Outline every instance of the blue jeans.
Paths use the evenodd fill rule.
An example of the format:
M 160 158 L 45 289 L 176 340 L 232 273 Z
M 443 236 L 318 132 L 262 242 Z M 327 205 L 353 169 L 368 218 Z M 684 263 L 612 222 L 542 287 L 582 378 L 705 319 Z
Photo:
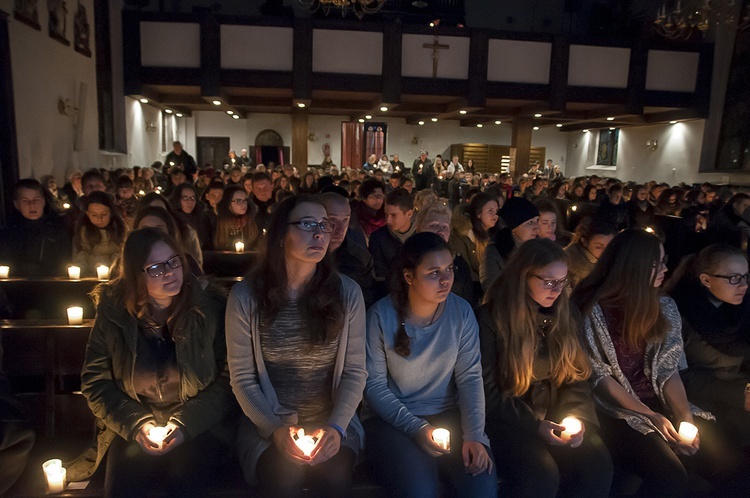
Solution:
M 491 472 L 473 476 L 465 471 L 463 461 L 461 444 L 463 437 L 459 411 L 451 411 L 433 416 L 423 417 L 434 426 L 448 429 L 451 433 L 451 453 L 438 457 L 431 456 L 421 449 L 413 438 L 398 430 L 378 417 L 374 417 L 365 421 L 364 426 L 366 434 L 366 453 L 372 467 L 376 481 L 387 490 L 389 495 L 407 498 L 431 498 L 440 496 L 440 481 L 443 480 L 446 486 L 446 496 L 463 496 L 475 498 L 488 497 L 497 498 L 497 476 L 494 464 Z M 493 453 L 487 449 L 491 459 Z

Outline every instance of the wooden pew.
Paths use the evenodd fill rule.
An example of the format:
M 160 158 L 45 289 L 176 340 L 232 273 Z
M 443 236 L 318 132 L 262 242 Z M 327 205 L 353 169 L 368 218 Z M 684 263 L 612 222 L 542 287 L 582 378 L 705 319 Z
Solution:
M 55 320 L 67 320 L 66 309 L 71 306 L 81 306 L 84 310 L 84 317 L 93 317 L 94 313 L 93 304 L 89 294 L 100 281 L 94 278 L 85 278 L 76 280 L 60 277 L 51 277 L 47 278 L 18 278 L 0 279 L 0 302 L 5 301 L 5 306 L 0 305 L 5 311 L 0 310 L 0 318 L 12 319 Z

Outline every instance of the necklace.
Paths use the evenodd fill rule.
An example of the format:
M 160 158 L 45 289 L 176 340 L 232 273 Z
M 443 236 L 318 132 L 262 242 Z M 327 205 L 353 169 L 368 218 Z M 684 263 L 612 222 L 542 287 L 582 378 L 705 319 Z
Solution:
M 421 327 L 426 327 L 431 326 L 434 322 L 437 314 L 439 310 L 442 303 L 439 303 L 434 312 L 431 318 L 428 322 L 423 325 L 418 325 Z

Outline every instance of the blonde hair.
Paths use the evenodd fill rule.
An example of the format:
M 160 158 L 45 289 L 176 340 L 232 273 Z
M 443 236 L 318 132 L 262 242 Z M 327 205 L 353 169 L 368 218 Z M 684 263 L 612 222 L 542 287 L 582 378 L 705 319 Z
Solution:
M 451 211 L 446 205 L 438 201 L 432 201 L 422 206 L 422 207 L 417 213 L 415 220 L 415 225 L 417 232 L 422 231 L 422 225 L 432 216 L 443 216 L 447 218 L 450 224 L 451 222 Z
M 515 396 L 520 396 L 527 392 L 534 380 L 533 367 L 539 340 L 537 317 L 538 304 L 531 298 L 528 283 L 529 278 L 544 267 L 555 262 L 567 262 L 567 256 L 560 247 L 553 242 L 545 239 L 534 239 L 525 243 L 511 256 L 505 269 L 489 290 L 486 297 L 494 324 L 497 328 L 500 351 L 497 359 L 496 378 L 501 389 Z M 558 387 L 563 383 L 584 380 L 590 376 L 591 368 L 579 342 L 577 322 L 572 315 L 567 290 L 563 290 L 555 302 L 554 313 L 555 323 L 545 337 L 551 366 L 550 377 L 554 385 Z

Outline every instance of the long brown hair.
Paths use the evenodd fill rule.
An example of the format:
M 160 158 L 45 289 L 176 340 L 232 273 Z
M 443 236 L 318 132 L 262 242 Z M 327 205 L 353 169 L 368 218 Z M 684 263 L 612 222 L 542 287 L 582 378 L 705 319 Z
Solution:
M 247 278 L 254 288 L 258 303 L 258 308 L 271 323 L 289 300 L 288 293 L 288 279 L 285 252 L 281 247 L 289 229 L 289 218 L 292 211 L 298 204 L 309 203 L 324 206 L 318 199 L 310 195 L 299 195 L 284 200 L 278 204 L 270 219 L 264 253 L 259 262 Z M 312 278 L 299 297 L 302 309 L 302 316 L 313 343 L 327 343 L 333 340 L 341 333 L 345 319 L 341 281 L 333 263 L 329 252 L 318 264 Z
M 528 281 L 531 276 L 552 263 L 563 262 L 567 265 L 567 256 L 560 246 L 547 239 L 533 239 L 523 244 L 510 258 L 506 267 L 487 293 L 487 300 L 493 320 L 498 330 L 498 339 L 503 349 L 497 360 L 497 378 L 500 388 L 517 396 L 523 395 L 529 388 L 533 379 L 533 367 L 539 340 L 537 317 L 538 304 L 531 298 Z M 564 383 L 587 379 L 592 371 L 578 340 L 578 327 L 570 308 L 568 293 L 565 288 L 554 304 L 554 324 L 546 337 L 551 367 L 550 375 L 554 385 L 559 386 Z
M 490 241 L 489 231 L 484 228 L 481 220 L 479 217 L 481 212 L 485 205 L 492 201 L 496 202 L 499 206 L 498 198 L 485 192 L 481 192 L 473 197 L 466 209 L 466 213 L 471 223 L 471 229 L 475 238 L 476 254 L 479 261 L 483 259 L 484 253 Z
M 110 222 L 104 229 L 107 233 L 110 241 L 119 247 L 123 244 L 127 228 L 116 207 L 110 195 L 105 192 L 98 191 L 94 191 L 83 198 L 82 215 L 76 227 L 74 240 L 73 240 L 75 248 L 79 250 L 88 250 L 102 242 L 102 236 L 99 228 L 94 225 L 90 220 L 86 212 L 90 204 L 101 204 L 110 209 Z M 83 247 L 87 243 L 91 247 Z
M 217 250 L 233 250 L 232 244 L 238 240 L 230 240 L 230 230 L 234 227 L 236 222 L 242 220 L 242 240 L 248 249 L 254 245 L 258 236 L 258 228 L 254 218 L 256 207 L 254 203 L 249 199 L 243 187 L 238 185 L 232 185 L 225 188 L 222 199 L 217 206 L 217 223 L 215 235 L 215 246 Z M 247 197 L 247 210 L 244 216 L 238 216 L 231 211 L 232 198 L 236 192 L 241 192 Z
M 578 284 L 573 293 L 573 300 L 584 315 L 588 315 L 596 304 L 621 308 L 624 312 L 623 335 L 626 343 L 633 348 L 641 347 L 648 343 L 658 342 L 665 337 L 670 327 L 669 323 L 662 313 L 659 299 L 660 291 L 653 286 L 660 264 L 660 249 L 661 243 L 658 237 L 641 229 L 628 229 L 618 234 L 607 247 L 591 273 Z
M 154 321 L 145 279 L 150 277 L 143 270 L 154 245 L 160 242 L 167 244 L 181 259 L 183 266 L 183 280 L 180 292 L 173 300 L 168 310 L 167 327 L 172 332 L 175 320 L 188 311 L 188 289 L 190 285 L 189 272 L 186 266 L 187 261 L 184 254 L 176 242 L 163 232 L 155 228 L 142 228 L 131 232 L 126 239 L 118 265 L 115 272 L 118 276 L 108 283 L 98 285 L 91 294 L 96 306 L 105 292 L 115 298 L 118 304 L 124 307 L 131 316 L 135 317 L 138 322 L 147 327 L 157 327 L 161 325 Z

